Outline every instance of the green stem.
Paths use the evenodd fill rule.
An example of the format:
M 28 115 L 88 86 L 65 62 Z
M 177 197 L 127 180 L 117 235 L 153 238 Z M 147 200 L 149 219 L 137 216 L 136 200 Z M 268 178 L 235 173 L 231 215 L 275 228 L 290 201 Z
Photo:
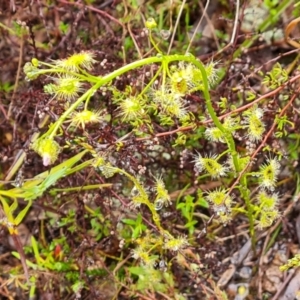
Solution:
M 87 76 L 84 75 L 76 72 L 68 71 L 66 69 L 58 67 L 56 67 L 50 64 L 41 62 L 41 64 L 46 66 L 50 68 L 48 69 L 39 69 L 38 74 L 41 75 L 49 73 L 52 74 L 54 73 L 57 74 L 59 73 L 71 75 L 83 81 L 87 81 L 91 83 L 95 83 L 98 82 L 99 79 L 100 78 L 89 74 L 87 74 Z
M 162 65 L 157 71 L 153 77 L 150 81 L 141 92 L 140 94 L 139 92 L 139 96 L 142 96 L 150 87 L 154 82 L 160 73 L 162 69 Z
M 193 56 L 189 54 L 190 55 L 169 55 L 165 56 L 161 55 L 156 56 L 139 60 L 126 65 L 114 71 L 107 75 L 102 77 L 98 77 L 98 82 L 95 84 L 72 104 L 61 116 L 53 126 L 49 130 L 45 135 L 49 135 L 49 138 L 54 138 L 58 131 L 60 127 L 63 123 L 68 117 L 82 102 L 91 97 L 100 87 L 110 83 L 112 80 L 125 73 L 143 66 L 156 63 L 162 63 L 163 71 L 168 70 L 168 64 L 177 61 L 182 61 L 189 62 L 193 64 L 199 68 L 201 72 L 203 80 L 203 92 L 207 108 L 210 115 L 215 125 L 223 132 L 232 156 L 235 168 L 237 173 L 239 170 L 238 155 L 235 148 L 235 144 L 233 139 L 231 133 L 226 130 L 221 123 L 218 118 L 215 112 L 211 102 L 209 91 L 209 86 L 206 72 L 204 67 L 202 63 Z
M 206 77 L 206 72 L 202 63 L 195 58 L 191 55 L 175 55 L 165 56 L 159 55 L 161 56 L 152 57 L 139 60 L 126 65 L 112 72 L 107 75 L 102 77 L 98 77 L 97 82 L 87 91 L 72 104 L 61 116 L 56 122 L 48 131 L 44 136 L 49 136 L 49 138 L 54 138 L 60 127 L 63 123 L 74 110 L 84 101 L 93 95 L 100 87 L 110 83 L 111 81 L 125 73 L 143 66 L 156 63 L 168 64 L 172 62 L 179 61 L 183 61 L 190 62 L 196 65 L 196 66 L 200 66 L 202 75 Z M 208 84 L 206 78 L 206 86 L 204 90 L 204 96 L 206 101 L 210 103 L 210 97 L 208 91 Z M 218 119 L 214 114 L 216 120 L 218 121 L 221 126 L 222 126 Z M 214 113 L 211 103 L 210 104 L 212 112 Z
M 132 181 L 137 189 L 140 193 L 144 202 L 142 203 L 146 205 L 151 212 L 152 214 L 152 218 L 155 224 L 161 233 L 164 232 L 160 222 L 160 218 L 157 212 L 154 207 L 153 203 L 150 202 L 146 193 L 144 189 L 136 178 L 125 171 L 121 169 L 115 168 L 118 172 L 123 174 Z
M 74 102 L 61 116 L 53 126 L 51 126 L 47 133 L 42 136 L 49 136 L 50 139 L 54 139 L 55 135 L 56 137 L 57 132 L 62 124 L 73 111 L 87 98 L 92 96 L 97 90 L 101 85 L 101 82 L 99 82 L 92 87 Z
M 209 86 L 206 72 L 204 67 L 203 64 L 196 60 L 195 60 L 194 64 L 200 69 L 202 75 L 203 85 L 204 87 L 202 92 L 203 92 L 205 99 L 207 109 L 216 127 L 223 133 L 227 143 L 228 147 L 233 158 L 234 168 L 235 166 L 235 170 L 237 173 L 240 169 L 238 158 L 238 154 L 235 148 L 235 143 L 232 136 L 230 132 L 224 128 L 222 124 L 219 120 L 212 105 L 209 92 Z
M 151 29 L 149 32 L 149 38 L 151 43 L 155 49 L 159 54 L 162 54 L 162 52 L 159 48 L 158 46 L 153 39 Z
M 251 238 L 252 246 L 253 250 L 255 250 L 256 241 L 256 237 L 255 233 L 254 224 L 255 219 L 254 216 L 254 211 L 253 206 L 251 202 L 250 196 L 250 192 L 247 186 L 247 179 L 245 175 L 244 174 L 241 178 L 240 182 L 241 186 L 239 189 L 241 193 L 242 197 L 242 198 L 245 202 L 246 208 L 246 214 L 248 218 L 249 222 L 249 230 Z
M 14 35 L 18 36 L 17 32 L 16 34 L 15 31 L 8 27 L 2 23 L 0 21 L 0 28 L 2 28 L 6 30 L 12 35 Z

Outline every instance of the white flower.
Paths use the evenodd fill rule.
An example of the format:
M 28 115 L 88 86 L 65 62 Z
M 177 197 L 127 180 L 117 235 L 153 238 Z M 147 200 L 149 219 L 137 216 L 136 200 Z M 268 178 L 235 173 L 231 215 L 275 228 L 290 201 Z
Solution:
M 272 191 L 275 187 L 277 182 L 277 178 L 279 174 L 280 169 L 280 165 L 277 159 L 273 158 L 274 159 L 268 159 L 266 164 L 262 165 L 260 168 L 259 176 L 260 178 L 260 185 L 263 189 L 264 188 L 268 189 Z
M 195 161 L 194 159 L 195 167 L 196 171 L 200 173 L 200 172 L 204 171 L 208 173 L 212 178 L 218 178 L 224 176 L 226 176 L 228 169 L 228 168 L 218 163 L 216 154 L 209 157 L 204 157 L 200 155 L 202 154 L 199 154 L 195 156 Z

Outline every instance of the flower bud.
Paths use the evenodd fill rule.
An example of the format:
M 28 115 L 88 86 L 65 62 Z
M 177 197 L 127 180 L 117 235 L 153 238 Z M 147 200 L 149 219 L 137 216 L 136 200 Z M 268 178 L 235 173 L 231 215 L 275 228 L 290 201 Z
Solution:
M 54 163 L 56 160 L 61 150 L 59 144 L 52 139 L 50 138 L 43 138 L 35 141 L 32 145 L 32 149 L 43 158 L 43 166 L 47 166 Z
M 145 24 L 146 28 L 150 30 L 151 30 L 157 27 L 157 24 L 155 20 L 153 19 L 155 18 L 148 18 Z

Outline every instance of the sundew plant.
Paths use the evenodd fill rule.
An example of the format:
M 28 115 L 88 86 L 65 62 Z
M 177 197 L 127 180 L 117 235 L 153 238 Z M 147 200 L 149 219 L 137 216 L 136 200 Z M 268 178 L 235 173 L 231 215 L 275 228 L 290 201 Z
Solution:
M 19 235 L 15 227 L 21 223 L 34 201 L 48 192 L 54 197 L 61 192 L 65 194 L 75 190 L 96 190 L 108 186 L 113 193 L 107 199 L 115 203 L 112 209 L 124 208 L 117 225 L 113 229 L 108 219 L 103 227 L 98 221 L 105 222 L 97 210 L 86 207 L 87 212 L 91 214 L 91 226 L 99 240 L 113 231 L 120 243 L 120 249 L 129 257 L 109 257 L 118 261 L 111 270 L 119 287 L 131 285 L 131 291 L 169 293 L 171 286 L 177 296 L 172 273 L 172 264 L 183 264 L 188 253 L 196 262 L 196 256 L 190 254 L 201 232 L 195 229 L 197 222 L 193 213 L 204 207 L 217 225 L 226 226 L 241 214 L 247 217 L 250 236 L 255 247 L 257 232 L 272 225 L 280 216 L 279 205 L 280 194 L 276 189 L 281 168 L 280 161 L 283 154 L 268 147 L 267 139 L 275 130 L 277 135 L 284 134 L 284 129 L 289 120 L 284 120 L 284 110 L 272 115 L 274 123 L 266 122 L 266 114 L 270 120 L 268 107 L 253 99 L 245 106 L 239 109 L 228 104 L 228 99 L 221 97 L 212 101 L 211 91 L 222 79 L 221 62 L 211 61 L 204 63 L 190 53 L 169 55 L 164 53 L 155 40 L 156 24 L 155 19 L 148 19 L 145 25 L 148 38 L 156 54 L 133 62 L 106 73 L 107 61 L 97 62 L 97 54 L 92 51 L 83 51 L 62 59 L 45 62 L 34 58 L 23 66 L 27 81 L 33 81 L 39 78 L 44 78 L 44 92 L 49 98 L 49 105 L 60 107 L 60 115 L 53 111 L 47 128 L 33 138 L 29 148 L 40 156 L 40 163 L 49 170 L 17 187 L 0 191 L 0 199 L 7 218 L 2 223 L 8 227 L 12 235 Z M 71 272 L 74 292 L 85 287 L 78 276 L 79 272 L 72 262 L 69 266 L 57 265 L 58 255 L 48 255 L 46 260 L 40 257 L 38 243 L 33 239 L 32 246 L 36 262 L 28 264 L 23 257 L 23 264 L 32 285 L 37 276 L 37 265 L 44 271 L 60 272 L 62 267 Z M 194 195 L 188 195 L 184 204 L 171 196 L 173 179 L 175 188 L 182 190 L 187 187 L 180 184 L 180 179 L 167 168 L 171 156 L 178 164 L 177 168 L 195 189 Z M 81 182 L 80 186 L 55 189 L 55 185 L 62 179 L 75 174 L 81 174 L 85 170 L 97 175 L 98 183 Z M 168 220 L 168 209 L 175 205 L 181 219 L 187 222 L 181 229 Z M 287 81 L 282 71 L 279 79 L 278 67 L 265 76 L 265 84 L 271 88 L 274 80 Z M 16 198 L 23 198 L 28 204 L 16 218 L 13 214 L 17 207 Z M 136 78 L 136 83 L 121 87 L 118 82 L 120 78 Z M 218 187 L 202 189 L 198 186 L 217 180 Z M 75 216 L 70 214 L 63 220 L 64 224 L 70 224 Z M 95 70 L 102 68 L 102 76 L 97 75 Z M 209 146 L 203 151 L 204 142 Z M 131 282 L 126 276 L 132 276 Z

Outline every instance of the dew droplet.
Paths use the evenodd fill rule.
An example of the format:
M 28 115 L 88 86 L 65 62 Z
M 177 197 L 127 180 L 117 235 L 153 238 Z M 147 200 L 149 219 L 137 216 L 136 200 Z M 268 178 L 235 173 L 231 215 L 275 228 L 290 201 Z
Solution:
M 169 36 L 170 38 L 171 32 L 170 30 L 162 30 L 161 29 L 160 34 L 162 38 L 162 39 L 167 40 L 168 40 Z
M 157 211 L 161 209 L 162 209 L 163 205 L 163 201 L 161 199 L 157 199 L 156 201 L 155 199 L 154 206 L 155 206 L 155 210 L 157 210 Z

